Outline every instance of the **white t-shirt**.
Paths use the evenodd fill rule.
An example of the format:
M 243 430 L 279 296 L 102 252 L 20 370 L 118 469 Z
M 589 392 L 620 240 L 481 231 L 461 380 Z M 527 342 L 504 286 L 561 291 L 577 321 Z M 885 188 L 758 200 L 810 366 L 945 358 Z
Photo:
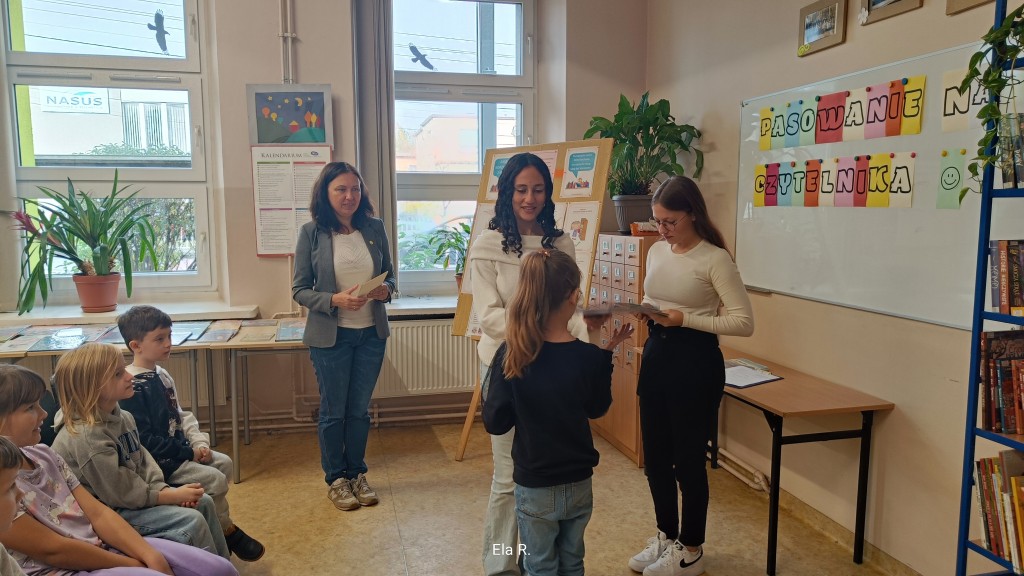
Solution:
M 674 309 L 684 312 L 683 327 L 723 335 L 748 336 L 753 333 L 754 324 L 751 304 L 737 267 L 727 251 L 704 240 L 684 254 L 675 254 L 667 242 L 659 241 L 651 246 L 648 253 L 644 284 L 644 303 L 652 304 L 663 310 Z
M 334 266 L 336 285 L 339 292 L 344 291 L 373 277 L 373 261 L 361 233 L 356 230 L 349 234 L 336 234 L 332 235 L 334 258 Z M 338 320 L 339 326 L 345 328 L 367 328 L 375 325 L 373 314 L 372 301 L 368 303 L 358 310 L 339 309 Z

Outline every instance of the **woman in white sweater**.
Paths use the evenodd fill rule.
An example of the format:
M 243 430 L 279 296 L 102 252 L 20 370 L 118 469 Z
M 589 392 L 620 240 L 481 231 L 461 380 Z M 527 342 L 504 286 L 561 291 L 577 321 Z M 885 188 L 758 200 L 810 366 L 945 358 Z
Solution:
M 638 385 L 645 470 L 654 503 L 658 534 L 649 540 L 646 548 L 628 561 L 630 568 L 647 576 L 696 576 L 704 572 L 703 552 L 709 495 L 704 453 L 724 390 L 725 377 L 723 357 L 718 344 L 718 335 L 750 336 L 754 330 L 752 310 L 742 279 L 722 236 L 710 219 L 701 192 L 691 179 L 675 175 L 663 183 L 652 197 L 652 212 L 664 241 L 653 244 L 648 253 L 643 302 L 661 309 L 667 316 L 647 316 L 650 335 L 645 344 Z M 682 496 L 682 522 L 680 526 L 679 492 Z
M 505 338 L 506 326 L 506 306 L 514 294 L 519 278 L 521 256 L 541 248 L 557 249 L 575 258 L 574 243 L 555 225 L 552 178 L 546 163 L 535 154 L 521 153 L 510 158 L 498 178 L 498 197 L 494 215 L 487 228 L 473 243 L 469 256 L 474 311 L 480 319 L 483 334 L 478 345 L 481 382 L 486 383 L 485 375 L 497 349 Z M 515 428 L 506 433 L 491 437 L 494 472 L 485 522 L 483 560 L 485 576 L 520 575 L 515 552 L 519 552 L 511 452 Z M 570 332 L 582 341 L 589 341 L 587 325 L 592 324 L 591 330 L 598 329 L 605 318 L 589 319 L 585 322 L 578 313 L 569 323 Z M 481 393 L 486 402 L 486 386 Z

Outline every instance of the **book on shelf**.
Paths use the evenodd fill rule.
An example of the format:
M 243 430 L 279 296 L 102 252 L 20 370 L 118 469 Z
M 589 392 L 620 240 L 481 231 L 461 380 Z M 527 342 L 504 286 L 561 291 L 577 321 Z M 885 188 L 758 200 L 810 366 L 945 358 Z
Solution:
M 29 325 L 17 325 L 11 326 L 0 327 L 0 343 L 3 343 L 16 337 L 29 328 Z
M 1001 313 L 1020 317 L 1024 317 L 1024 239 L 1002 239 L 989 241 L 989 266 L 991 298 L 990 308 Z
M 1024 331 L 1020 330 L 1004 330 L 981 332 L 979 346 L 978 380 L 981 387 L 982 427 L 987 430 L 1002 433 L 1024 433 L 1024 398 L 1021 394 L 1021 388 L 1012 376 L 1012 363 L 1010 367 L 1010 376 L 1001 370 L 999 360 L 1024 360 Z M 1006 421 L 1008 407 L 1011 414 L 1016 415 L 1014 427 L 1010 427 Z
M 276 341 L 280 342 L 295 341 L 301 341 L 303 337 L 306 323 L 306 318 L 294 318 L 292 319 L 283 319 L 279 321 L 276 337 Z
M 973 471 L 975 490 L 982 522 L 982 540 L 985 548 L 992 551 L 991 527 L 991 519 L 986 505 L 985 496 L 983 488 L 983 481 L 984 473 L 982 461 L 978 459 L 975 464 Z
M 30 348 L 28 352 L 53 351 L 64 351 L 74 349 L 86 342 L 94 341 L 108 331 L 110 327 L 98 326 L 85 326 L 64 328 L 54 331 L 50 334 L 44 336 Z
M 179 331 L 183 333 L 186 332 L 189 334 L 187 340 L 199 340 L 201 336 L 205 333 L 212 323 L 211 321 L 186 321 L 182 322 L 175 322 L 172 326 L 172 340 L 173 338 L 173 334 Z
M 274 319 L 250 319 L 248 320 L 244 320 L 240 323 L 242 328 L 248 327 L 269 326 L 277 326 L 278 321 Z
M 205 332 L 199 339 L 200 342 L 225 342 L 231 339 L 241 329 L 241 321 L 237 320 L 219 320 L 211 323 Z

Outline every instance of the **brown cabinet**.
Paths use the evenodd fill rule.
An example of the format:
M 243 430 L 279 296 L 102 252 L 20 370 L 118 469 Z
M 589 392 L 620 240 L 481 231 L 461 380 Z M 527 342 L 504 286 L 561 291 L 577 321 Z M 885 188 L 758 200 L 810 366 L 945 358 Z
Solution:
M 635 317 L 624 315 L 615 315 L 602 329 L 602 347 L 615 328 L 626 322 L 632 322 L 636 330 L 633 337 L 620 344 L 613 355 L 612 404 L 607 414 L 601 418 L 592 421 L 592 429 L 632 460 L 639 466 L 644 465 L 639 423 L 639 407 L 636 392 L 640 352 L 647 336 L 646 326 L 638 326 Z M 599 249 L 595 261 L 596 294 L 592 288 L 591 303 L 596 299 L 600 305 L 611 302 L 640 303 L 643 296 L 643 279 L 647 252 L 651 245 L 658 240 L 658 236 L 623 236 L 615 234 L 601 234 L 598 240 Z

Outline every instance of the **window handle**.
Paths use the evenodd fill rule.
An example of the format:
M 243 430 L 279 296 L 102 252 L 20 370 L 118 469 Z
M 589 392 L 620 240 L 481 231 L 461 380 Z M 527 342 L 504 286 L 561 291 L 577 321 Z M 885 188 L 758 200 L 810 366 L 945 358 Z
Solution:
M 200 232 L 199 237 L 199 246 L 197 252 L 197 256 L 200 254 L 207 255 L 208 245 L 206 232 Z
M 526 49 L 528 57 L 533 55 L 533 51 L 532 46 L 533 36 L 531 35 L 526 35 Z
M 197 17 L 195 13 L 190 13 L 190 35 L 194 41 L 198 42 L 198 28 Z
M 193 126 L 194 138 L 194 145 L 198 154 L 203 155 L 203 135 L 202 126 L 197 124 Z

